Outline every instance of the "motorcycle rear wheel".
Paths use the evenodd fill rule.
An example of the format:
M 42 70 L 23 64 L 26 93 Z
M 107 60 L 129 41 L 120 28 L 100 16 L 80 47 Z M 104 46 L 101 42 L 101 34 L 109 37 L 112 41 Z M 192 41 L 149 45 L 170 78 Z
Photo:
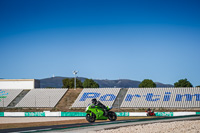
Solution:
M 108 114 L 108 119 L 111 121 L 115 121 L 117 118 L 117 116 L 115 112 L 109 111 Z
M 95 122 L 96 118 L 95 114 L 93 112 L 91 116 L 89 115 L 91 114 L 87 114 L 86 116 L 86 120 L 91 123 Z

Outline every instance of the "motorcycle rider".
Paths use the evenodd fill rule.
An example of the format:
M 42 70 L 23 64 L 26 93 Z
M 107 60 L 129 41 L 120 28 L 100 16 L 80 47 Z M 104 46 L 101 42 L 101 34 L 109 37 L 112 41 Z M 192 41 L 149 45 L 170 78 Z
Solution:
M 151 110 L 149 107 L 146 112 L 147 112 L 147 116 L 155 116 L 154 110 Z
M 95 108 L 93 107 L 98 106 L 104 110 L 104 116 L 107 116 L 108 114 L 107 109 L 106 111 L 106 106 L 104 105 L 99 101 L 98 102 L 96 98 L 95 98 L 93 99 L 92 100 L 92 104 L 95 104 L 90 107 Z
M 151 112 L 151 109 L 149 108 L 148 107 L 147 112 Z

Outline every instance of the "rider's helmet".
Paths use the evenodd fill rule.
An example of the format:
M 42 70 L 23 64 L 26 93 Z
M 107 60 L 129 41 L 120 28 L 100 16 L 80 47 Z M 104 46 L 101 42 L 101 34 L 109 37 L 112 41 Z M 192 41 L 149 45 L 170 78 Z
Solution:
M 96 104 L 97 102 L 98 101 L 94 98 L 93 100 L 92 98 L 92 104 Z
M 149 107 L 147 111 L 151 111 L 151 109 Z

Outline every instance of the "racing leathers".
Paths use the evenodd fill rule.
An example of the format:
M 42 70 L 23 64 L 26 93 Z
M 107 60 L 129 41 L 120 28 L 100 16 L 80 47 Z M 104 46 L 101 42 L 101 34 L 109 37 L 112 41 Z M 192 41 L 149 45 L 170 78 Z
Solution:
M 97 103 L 92 103 L 94 104 L 90 107 L 95 108 L 93 107 L 98 106 L 103 109 L 104 113 L 104 116 L 107 116 L 108 114 L 106 106 L 104 105 L 99 101 L 95 102 Z

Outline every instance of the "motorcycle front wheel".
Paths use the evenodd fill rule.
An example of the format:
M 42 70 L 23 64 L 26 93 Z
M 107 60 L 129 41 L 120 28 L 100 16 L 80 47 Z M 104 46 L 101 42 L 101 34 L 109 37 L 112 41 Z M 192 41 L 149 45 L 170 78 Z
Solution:
M 89 115 L 91 114 L 87 114 L 86 116 L 86 120 L 91 123 L 95 122 L 96 118 L 95 114 L 93 112 L 91 116 Z
M 117 118 L 117 116 L 115 112 L 109 111 L 108 114 L 108 119 L 111 121 L 115 121 Z

